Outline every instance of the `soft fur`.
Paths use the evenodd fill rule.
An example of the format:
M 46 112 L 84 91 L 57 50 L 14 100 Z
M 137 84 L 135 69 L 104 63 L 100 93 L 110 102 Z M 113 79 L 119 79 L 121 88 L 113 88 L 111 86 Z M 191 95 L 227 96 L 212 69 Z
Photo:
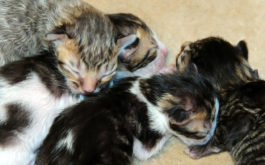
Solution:
M 122 81 L 112 88 L 104 93 L 89 97 L 78 105 L 68 108 L 57 117 L 49 133 L 40 150 L 36 161 L 36 165 L 49 164 L 111 164 L 119 165 L 131 164 L 132 157 L 132 153 L 140 159 L 146 159 L 157 153 L 173 131 L 176 136 L 182 133 L 174 130 L 178 128 L 186 131 L 182 136 L 191 135 L 203 139 L 210 128 L 204 128 L 203 124 L 200 129 L 196 128 L 190 127 L 189 123 L 200 121 L 204 123 L 212 123 L 212 114 L 215 110 L 215 102 L 216 96 L 214 90 L 207 81 L 198 75 L 193 76 L 176 74 L 154 76 L 150 78 L 128 78 Z M 185 118 L 179 119 L 180 114 L 185 115 Z M 202 114 L 207 114 L 204 117 L 198 118 Z M 185 122 L 187 123 L 176 124 L 178 122 Z
M 56 66 L 55 61 L 55 57 L 48 53 L 44 53 L 44 55 L 34 57 L 30 57 L 23 60 L 14 62 L 6 65 L 0 68 L 0 136 L 0 165 L 27 165 L 34 160 L 36 150 L 39 147 L 46 136 L 52 123 L 54 118 L 65 108 L 76 103 L 80 100 L 78 96 L 74 95 L 67 87 L 65 79 Z
M 117 40 L 117 34 L 113 25 L 107 16 L 87 3 L 80 0 L 37 0 L 33 1 L 27 0 L 0 0 L 0 55 L 0 65 L 1 65 L 30 56 L 34 56 L 43 51 L 48 51 L 52 44 L 52 49 L 57 57 L 58 61 L 58 67 L 67 79 L 68 85 L 71 90 L 77 93 L 92 93 L 96 88 L 99 85 L 110 80 L 115 73 L 117 66 L 117 57 L 119 50 L 129 44 L 128 39 L 123 39 L 123 43 Z
M 264 164 L 264 149 L 263 145 L 264 138 L 263 134 L 264 126 L 264 122 L 265 103 L 264 105 L 265 98 L 264 94 L 265 90 L 265 82 L 262 80 L 258 80 L 258 73 L 251 68 L 248 63 L 248 50 L 244 41 L 240 41 L 235 49 L 227 42 L 218 38 L 207 38 L 185 46 L 182 51 L 180 58 L 184 59 L 191 54 L 194 54 L 194 58 L 201 60 L 191 60 L 187 62 L 187 65 L 196 65 L 199 72 L 200 70 L 209 79 L 216 83 L 218 87 L 221 87 L 221 104 L 217 127 L 214 135 L 208 143 L 204 145 L 193 146 L 185 151 L 193 158 L 198 158 L 206 155 L 223 151 L 229 151 L 236 163 L 234 164 L 241 165 Z M 222 78 L 215 75 L 224 75 Z M 179 68 L 181 68 L 181 62 L 179 62 Z M 203 66 L 209 66 L 208 70 Z

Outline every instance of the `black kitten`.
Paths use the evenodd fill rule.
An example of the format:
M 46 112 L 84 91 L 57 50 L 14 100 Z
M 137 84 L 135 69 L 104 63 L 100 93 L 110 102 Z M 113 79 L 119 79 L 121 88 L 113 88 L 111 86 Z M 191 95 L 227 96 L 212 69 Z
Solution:
M 248 50 L 245 41 L 241 41 L 235 46 L 224 40 L 220 38 L 214 37 L 210 37 L 191 43 L 187 42 L 183 45 L 179 54 L 177 57 L 176 63 L 177 69 L 181 72 L 185 71 L 186 67 L 194 64 L 197 66 L 198 72 L 209 79 L 214 83 L 217 88 L 222 89 L 226 89 L 246 82 L 250 80 L 254 77 L 258 78 L 256 71 L 252 70 L 248 62 Z

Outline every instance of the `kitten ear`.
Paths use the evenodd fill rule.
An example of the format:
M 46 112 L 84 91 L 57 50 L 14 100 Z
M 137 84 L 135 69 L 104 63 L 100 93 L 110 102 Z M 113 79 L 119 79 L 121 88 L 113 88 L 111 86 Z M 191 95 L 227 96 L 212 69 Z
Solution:
M 67 35 L 65 26 L 60 26 L 62 27 L 58 27 L 50 32 L 46 34 L 44 39 L 48 42 L 52 42 L 54 43 L 58 41 L 64 41 L 70 38 L 68 34 Z
M 191 74 L 195 75 L 199 74 L 197 65 L 194 63 L 189 64 L 185 69 L 185 72 L 191 73 Z
M 118 55 L 119 59 L 123 60 L 126 59 L 135 52 L 137 46 L 139 42 L 139 38 L 134 34 L 118 39 L 117 44 L 119 48 L 119 52 Z
M 45 40 L 49 42 L 52 42 L 56 41 L 69 39 L 67 35 L 65 34 L 56 34 L 50 33 L 45 35 Z
M 241 42 L 240 40 L 236 46 L 239 50 L 241 55 L 247 60 L 248 60 L 248 52 L 247 43 L 243 40 L 241 40 Z
M 257 69 L 255 69 L 252 74 L 254 75 L 252 76 L 256 79 L 259 79 L 259 74 Z

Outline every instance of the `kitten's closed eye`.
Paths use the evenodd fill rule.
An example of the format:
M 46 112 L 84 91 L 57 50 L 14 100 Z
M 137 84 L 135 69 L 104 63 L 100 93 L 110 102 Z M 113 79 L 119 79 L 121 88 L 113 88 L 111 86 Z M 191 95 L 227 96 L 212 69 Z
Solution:
M 191 111 L 187 111 L 179 107 L 180 108 L 175 107 L 165 111 L 169 116 L 170 120 L 170 123 L 173 124 L 179 125 L 183 125 L 187 123 L 192 112 Z
M 111 80 L 112 78 L 116 73 L 116 71 L 114 71 L 110 73 L 105 75 L 102 77 L 101 76 L 100 83 L 101 84 L 105 83 Z

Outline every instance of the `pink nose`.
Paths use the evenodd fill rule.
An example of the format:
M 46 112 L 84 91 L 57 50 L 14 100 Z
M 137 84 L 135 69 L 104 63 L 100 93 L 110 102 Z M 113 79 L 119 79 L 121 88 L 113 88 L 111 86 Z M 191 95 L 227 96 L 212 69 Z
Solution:
M 81 86 L 83 92 L 86 93 L 91 93 L 95 90 L 96 86 L 96 81 L 87 79 L 84 79 L 82 84 L 82 88 Z
M 160 47 L 160 52 L 165 56 L 169 55 L 168 54 L 168 52 L 167 48 L 163 48 L 165 47 L 161 48 Z

